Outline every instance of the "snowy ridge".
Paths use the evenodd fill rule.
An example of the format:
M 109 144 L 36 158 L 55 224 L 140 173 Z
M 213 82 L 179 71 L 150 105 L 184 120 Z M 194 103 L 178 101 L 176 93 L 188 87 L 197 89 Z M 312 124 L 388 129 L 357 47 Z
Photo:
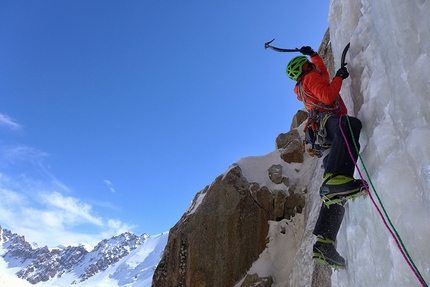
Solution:
M 65 248 L 48 249 L 47 247 L 33 249 L 24 238 L 5 229 L 1 229 L 1 256 L 0 262 L 1 272 L 0 282 L 11 280 L 17 281 L 9 286 L 19 286 L 17 282 L 26 286 L 24 279 L 38 286 L 67 286 L 71 285 L 82 286 L 151 286 L 153 272 L 159 261 L 167 241 L 168 233 L 152 236 L 145 234 L 138 236 L 129 232 L 101 241 L 90 253 L 82 246 L 69 246 Z

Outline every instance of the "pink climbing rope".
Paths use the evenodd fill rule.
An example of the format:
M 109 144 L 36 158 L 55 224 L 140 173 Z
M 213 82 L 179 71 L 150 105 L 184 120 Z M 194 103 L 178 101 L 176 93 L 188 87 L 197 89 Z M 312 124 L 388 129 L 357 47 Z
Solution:
M 399 240 L 393 231 L 390 227 L 381 210 L 375 201 L 371 193 L 369 188 L 354 157 L 346 136 L 342 128 L 342 115 L 340 115 L 339 120 L 339 128 L 344 140 L 348 150 L 350 156 L 353 162 L 365 187 L 366 191 L 367 191 L 372 202 L 380 216 L 385 226 L 388 230 L 394 239 L 402 255 L 409 266 L 417 278 L 423 286 L 428 286 L 427 284 L 411 262 L 405 252 L 401 245 Z M 356 153 L 359 153 L 358 149 Z M 348 115 L 345 116 L 348 117 Z

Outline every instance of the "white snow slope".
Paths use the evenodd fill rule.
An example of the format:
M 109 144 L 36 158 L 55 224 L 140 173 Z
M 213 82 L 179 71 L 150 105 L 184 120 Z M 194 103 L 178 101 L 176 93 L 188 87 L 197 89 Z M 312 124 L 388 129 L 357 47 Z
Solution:
M 343 46 L 350 41 L 351 47 L 347 59 L 350 76 L 344 83 L 341 93 L 347 103 L 350 114 L 358 117 L 363 123 L 361 138 L 361 153 L 369 174 L 368 182 L 372 181 L 375 189 L 371 189 L 372 198 L 349 203 L 338 238 L 338 251 L 349 261 L 347 270 L 336 272 L 332 275 L 333 286 L 428 286 L 430 282 L 430 195 L 429 191 L 430 147 L 430 0 L 386 0 L 382 1 L 362 0 L 331 0 L 329 23 L 334 54 L 338 67 Z M 373 203 L 372 197 L 382 211 L 383 206 L 392 224 L 397 231 L 398 242 L 402 242 L 418 271 L 414 271 L 401 252 L 396 241 L 387 228 Z M 364 166 L 359 163 L 359 167 L 365 175 Z M 376 193 L 380 196 L 382 207 L 378 200 Z

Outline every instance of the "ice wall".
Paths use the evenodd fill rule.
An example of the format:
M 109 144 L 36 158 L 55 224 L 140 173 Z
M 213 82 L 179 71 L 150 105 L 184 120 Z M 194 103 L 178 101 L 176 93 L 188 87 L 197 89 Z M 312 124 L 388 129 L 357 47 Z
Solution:
M 344 45 L 351 41 L 351 47 L 347 58 L 350 78 L 345 81 L 341 93 L 351 113 L 362 120 L 361 153 L 371 179 L 386 211 L 399 236 L 425 282 L 420 282 L 402 255 L 393 237 L 385 226 L 370 197 L 361 198 L 347 204 L 347 212 L 338 237 L 338 252 L 348 260 L 347 270 L 336 272 L 332 275 L 333 286 L 425 286 L 430 283 L 430 195 L 429 191 L 430 155 L 430 2 L 426 0 L 387 0 L 383 1 L 369 0 L 331 0 L 329 19 L 332 43 L 337 67 L 339 67 L 340 55 Z M 375 191 L 371 190 L 373 197 L 377 203 Z M 359 164 L 360 169 L 364 172 L 363 165 Z

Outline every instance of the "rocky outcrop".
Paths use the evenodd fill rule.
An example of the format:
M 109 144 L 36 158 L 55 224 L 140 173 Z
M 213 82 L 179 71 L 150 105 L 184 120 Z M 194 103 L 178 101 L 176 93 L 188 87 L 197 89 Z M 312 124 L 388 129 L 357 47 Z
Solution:
M 211 286 L 230 286 L 238 280 L 238 271 L 246 268 L 259 253 L 255 250 L 262 250 L 258 238 L 265 232 L 265 228 L 258 224 L 249 225 L 247 221 L 265 213 L 262 208 L 255 208 L 257 204 L 249 192 L 250 184 L 241 174 L 240 168 L 236 167 L 230 170 L 227 175 L 218 177 L 210 187 L 208 187 L 196 196 L 194 204 L 198 202 L 200 197 L 204 197 L 200 205 L 195 209 L 184 215 L 180 221 L 170 230 L 168 243 L 163 256 L 153 277 L 153 286 Z M 244 238 L 247 237 L 245 244 L 254 249 L 249 253 L 237 256 L 235 250 L 242 249 L 237 245 L 242 243 L 235 238 Z M 253 214 L 249 214 L 246 205 L 255 206 Z M 247 236 L 248 232 L 252 232 L 256 235 L 251 238 Z M 260 193 L 263 197 L 264 190 Z
M 318 50 L 318 53 L 322 58 L 327 68 L 331 78 L 333 78 L 335 74 L 335 65 L 334 60 L 331 43 L 330 37 L 330 33 L 329 29 L 327 29 L 320 46 Z
M 289 132 L 284 134 L 283 133 L 278 136 L 276 140 L 276 148 L 281 151 L 281 157 L 285 162 L 290 163 L 302 163 L 303 161 L 302 141 L 297 129 L 294 129 Z
M 176 225 L 170 230 L 168 243 L 163 256 L 154 274 L 152 286 L 232 286 L 239 281 L 252 264 L 266 247 L 266 239 L 269 228 L 268 221 L 275 220 L 289 219 L 302 211 L 305 204 L 305 192 L 294 185 L 289 187 L 285 185 L 289 180 L 283 176 L 282 165 L 272 165 L 267 172 L 267 176 L 277 189 L 273 189 L 255 182 L 250 182 L 243 174 L 239 165 L 233 165 L 225 174 L 218 177 L 212 184 L 196 195 L 193 204 Z
M 309 198 L 307 184 L 313 176 L 313 171 L 300 171 L 301 163 L 304 159 L 301 147 L 295 151 L 302 159 L 289 164 L 284 158 L 285 152 L 295 141 L 300 143 L 301 135 L 298 130 L 293 130 L 288 133 L 280 135 L 276 141 L 278 149 L 267 156 L 246 158 L 233 165 L 210 185 L 196 195 L 189 209 L 169 232 L 169 239 L 162 258 L 154 274 L 152 286 L 236 286 L 270 286 L 273 282 L 272 276 L 260 277 L 253 273 L 246 273 L 267 247 L 268 241 L 272 241 L 269 230 L 272 222 L 282 222 L 279 233 L 286 234 L 286 240 L 291 242 L 290 254 L 295 254 L 299 247 L 304 233 L 307 215 L 312 209 L 306 210 Z M 290 263 L 285 273 L 291 272 L 294 264 Z M 301 213 L 300 220 L 295 218 Z M 314 160 L 307 157 L 307 161 Z
M 40 282 L 44 282 L 56 276 L 60 276 L 66 272 L 70 272 L 77 263 L 81 261 L 88 252 L 81 245 L 76 247 L 68 247 L 64 250 L 56 249 L 50 250 L 46 247 L 33 250 L 34 258 L 26 267 L 20 270 L 16 275 L 20 278 L 25 279 L 32 284 L 36 284 Z
M 132 251 L 142 244 L 145 238 L 145 235 L 139 236 L 129 232 L 126 232 L 119 235 L 120 236 L 115 236 L 110 239 L 105 239 L 95 246 L 88 257 L 90 257 L 87 264 L 84 272 L 79 276 L 80 282 L 84 281 L 98 273 L 105 270 L 112 265 L 118 262 Z
M 31 260 L 35 259 L 38 255 L 43 254 L 47 251 L 44 249 L 38 250 L 37 255 L 33 250 L 31 244 L 26 241 L 24 236 L 17 235 L 6 229 L 2 229 L 0 225 L 1 241 L 6 249 L 9 251 L 3 256 L 7 256 L 15 258 L 19 258 L 22 263 L 27 260 Z M 10 266 L 13 267 L 15 266 Z
M 294 116 L 291 125 L 290 130 L 292 130 L 298 128 L 303 122 L 307 120 L 307 116 L 308 116 L 307 112 L 304 110 L 299 110 Z

